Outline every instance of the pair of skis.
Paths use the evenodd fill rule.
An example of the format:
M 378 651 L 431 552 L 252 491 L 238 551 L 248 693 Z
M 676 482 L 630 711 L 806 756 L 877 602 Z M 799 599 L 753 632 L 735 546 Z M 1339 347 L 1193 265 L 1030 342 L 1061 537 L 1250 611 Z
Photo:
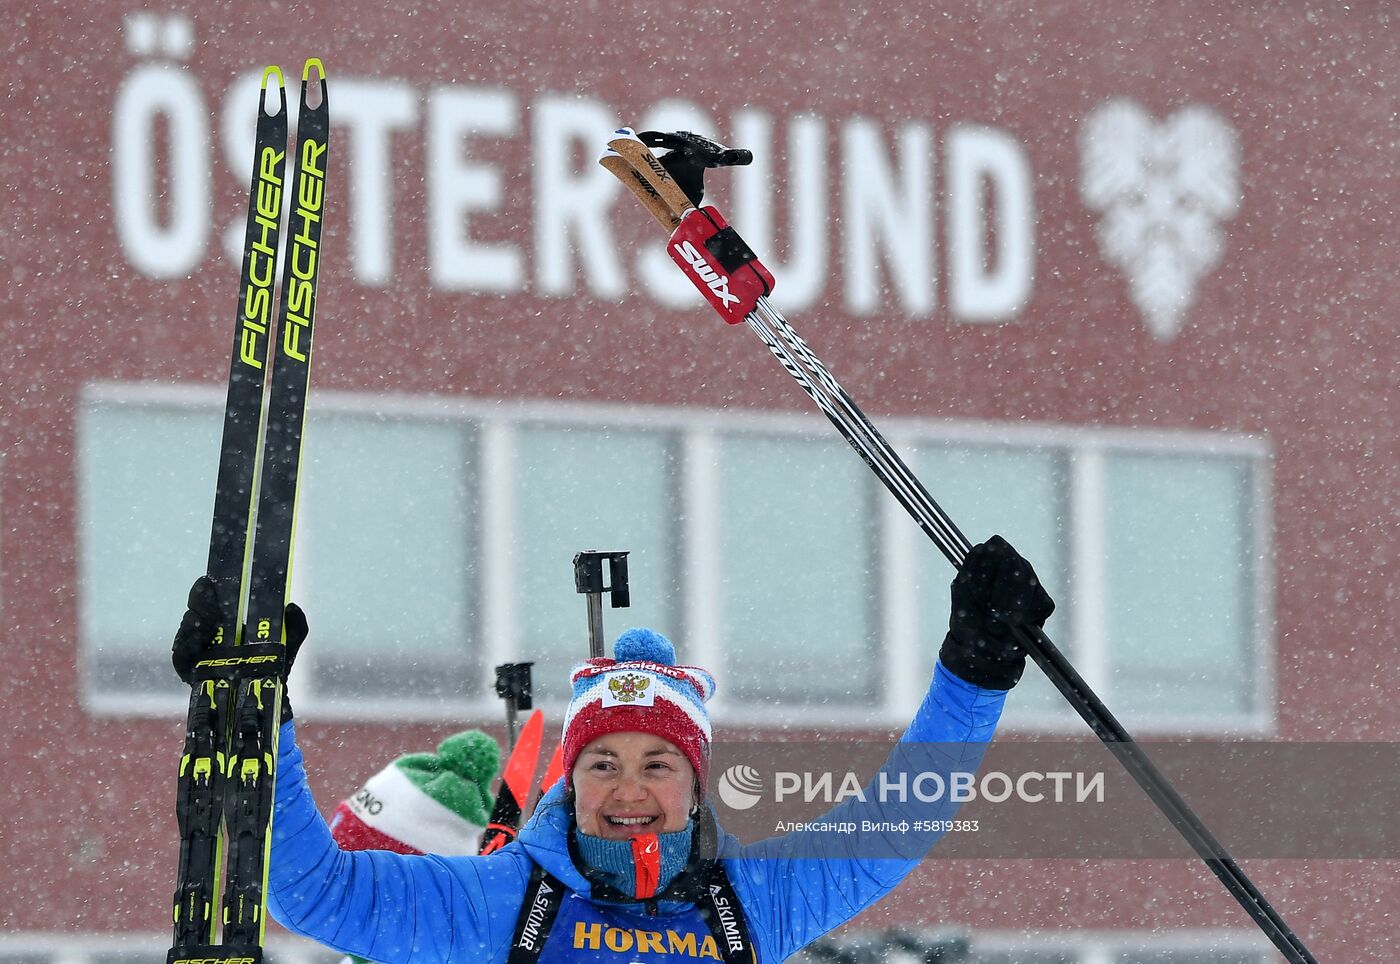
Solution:
M 268 66 L 262 76 L 253 167 L 208 562 L 222 616 L 213 645 L 196 665 L 177 784 L 180 854 L 174 905 L 174 939 L 167 964 L 259 964 L 266 923 L 267 866 L 285 661 L 284 614 L 290 568 L 326 195 L 329 123 L 325 70 L 318 58 L 305 61 L 302 76 L 293 182 L 287 186 L 288 108 L 281 69 Z M 288 201 L 288 244 L 281 245 L 284 198 Z M 274 296 L 282 251 L 280 299 Z M 269 112 L 269 93 L 276 94 L 276 110 Z
M 713 207 L 701 207 L 705 168 L 749 163 L 751 156 L 690 133 L 665 134 L 616 130 L 599 162 L 627 186 L 670 236 L 667 252 L 727 323 L 748 325 L 954 566 L 960 568 L 971 544 L 895 451 L 768 298 L 774 278 Z M 1314 957 L 1081 677 L 1041 630 L 1016 630 L 1021 644 L 1054 684 L 1289 962 L 1316 964 Z M 668 148 L 668 153 L 658 158 L 650 147 Z

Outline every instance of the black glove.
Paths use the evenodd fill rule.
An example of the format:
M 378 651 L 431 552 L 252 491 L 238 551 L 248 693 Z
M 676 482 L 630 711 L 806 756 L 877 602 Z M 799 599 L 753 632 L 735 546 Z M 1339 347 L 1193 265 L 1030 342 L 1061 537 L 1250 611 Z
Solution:
M 660 163 L 693 204 L 699 207 L 704 195 L 703 177 L 705 170 L 711 168 L 752 164 L 752 151 L 728 148 L 706 137 L 687 131 L 667 132 L 643 131 L 636 136 L 649 147 L 666 149 L 667 153 L 661 156 Z
M 172 644 L 172 665 L 182 681 L 192 686 L 195 682 L 194 667 L 206 649 L 213 644 L 218 627 L 224 622 L 215 587 L 209 576 L 205 575 L 198 578 L 191 587 L 185 612 Z M 283 680 L 290 671 L 298 652 L 308 633 L 307 619 L 300 607 L 293 603 L 287 606 L 284 613 L 284 632 L 286 640 Z M 281 717 L 284 722 L 293 716 L 284 685 Z
M 1020 679 L 1025 667 L 1026 652 L 1013 636 L 1011 626 L 1034 626 L 1040 629 L 1056 607 L 1030 565 L 1005 539 L 998 535 L 971 549 L 951 586 L 952 606 L 949 631 L 938 656 L 946 668 L 964 681 L 989 689 L 1011 689 Z

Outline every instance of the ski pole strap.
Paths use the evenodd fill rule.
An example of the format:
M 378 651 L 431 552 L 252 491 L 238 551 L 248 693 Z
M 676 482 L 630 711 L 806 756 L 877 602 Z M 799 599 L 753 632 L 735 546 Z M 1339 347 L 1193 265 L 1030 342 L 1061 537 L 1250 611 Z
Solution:
M 720 860 L 714 860 L 704 880 L 706 899 L 702 910 L 720 951 L 723 960 L 728 964 L 751 964 L 757 960 L 756 949 L 752 944 L 742 909 L 723 864 Z
M 757 308 L 759 298 L 772 293 L 775 279 L 752 250 L 714 207 L 706 206 L 691 211 L 683 218 L 668 241 L 668 253 L 685 275 L 727 323 L 739 324 Z
M 564 886 L 541 866 L 536 864 L 529 880 L 512 940 L 507 964 L 537 964 L 563 901 Z
M 757 959 L 739 902 L 721 861 L 712 862 L 703 880 L 704 894 L 696 904 L 715 941 L 724 964 L 753 964 Z M 565 895 L 565 887 L 537 863 L 529 880 L 513 936 L 507 964 L 538 964 Z

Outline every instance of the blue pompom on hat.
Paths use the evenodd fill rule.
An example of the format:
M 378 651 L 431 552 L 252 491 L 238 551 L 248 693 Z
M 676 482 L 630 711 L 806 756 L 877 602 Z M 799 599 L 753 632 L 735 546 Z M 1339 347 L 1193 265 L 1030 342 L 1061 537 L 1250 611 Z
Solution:
M 675 666 L 676 655 L 674 646 L 668 638 L 654 630 L 639 627 L 627 630 L 617 640 L 614 647 L 614 660 L 619 663 L 624 662 L 650 662 L 670 666 Z

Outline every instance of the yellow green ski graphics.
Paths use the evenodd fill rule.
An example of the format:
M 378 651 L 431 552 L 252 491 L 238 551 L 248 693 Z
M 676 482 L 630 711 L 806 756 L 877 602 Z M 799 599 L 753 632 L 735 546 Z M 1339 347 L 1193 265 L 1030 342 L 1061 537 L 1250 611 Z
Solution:
M 303 66 L 293 178 L 288 183 L 288 110 L 281 69 L 269 66 L 263 73 L 238 297 L 207 570 L 213 582 L 224 621 L 209 652 L 196 666 L 177 787 L 180 852 L 173 913 L 174 937 L 167 964 L 259 964 L 266 919 L 266 881 L 285 652 L 282 622 L 289 575 L 319 270 L 329 148 L 329 117 L 325 69 L 314 57 Z M 279 249 L 282 253 L 280 298 L 274 297 Z M 281 219 L 288 208 L 288 244 L 283 249 Z

